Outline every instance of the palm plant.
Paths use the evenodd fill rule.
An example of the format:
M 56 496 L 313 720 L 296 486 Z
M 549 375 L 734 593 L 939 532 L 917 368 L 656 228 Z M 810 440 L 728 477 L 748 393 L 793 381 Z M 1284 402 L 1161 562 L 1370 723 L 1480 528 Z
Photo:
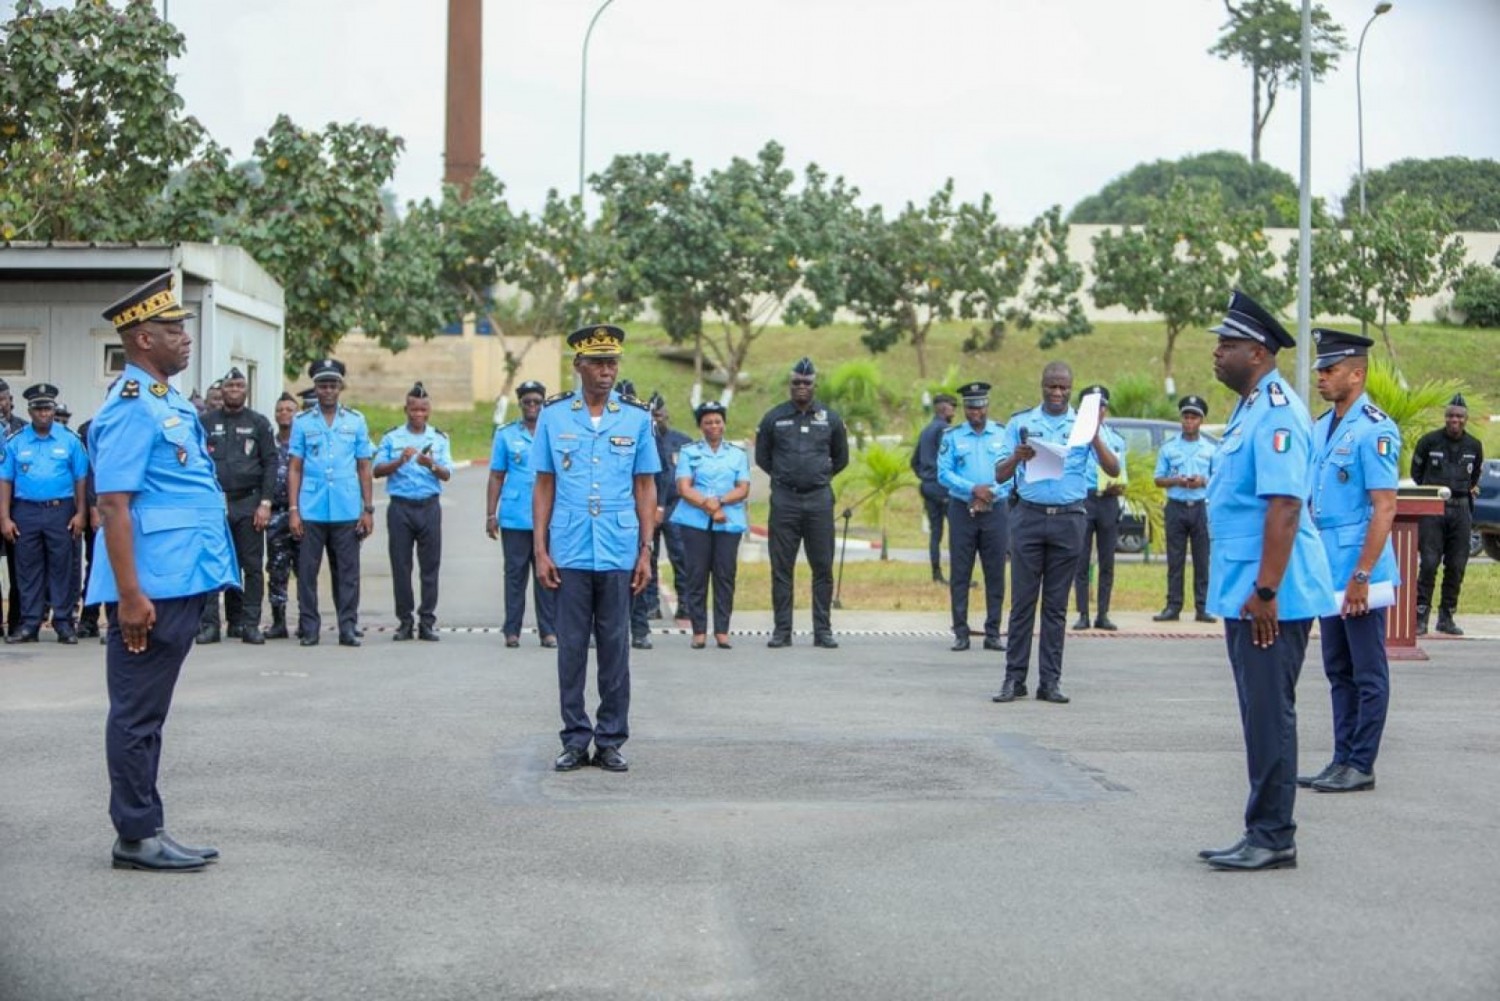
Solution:
M 889 560 L 889 548 L 887 544 L 887 523 L 889 503 L 898 492 L 916 485 L 918 480 L 909 468 L 910 449 L 872 442 L 859 451 L 849 467 L 838 479 L 836 487 L 844 509 L 855 509 L 867 503 L 873 502 L 881 543 L 880 560 Z M 851 494 L 857 495 L 851 502 L 842 500 Z
M 889 394 L 885 388 L 880 367 L 873 359 L 856 359 L 844 363 L 819 380 L 818 397 L 838 411 L 859 444 L 883 430 L 890 408 Z
M 1415 386 L 1404 385 L 1400 375 L 1391 363 L 1382 358 L 1371 358 L 1366 387 L 1370 399 L 1397 424 L 1401 434 L 1403 455 L 1409 456 L 1417 441 L 1440 416 L 1440 411 L 1456 393 L 1462 391 L 1463 383 L 1458 379 L 1430 380 Z

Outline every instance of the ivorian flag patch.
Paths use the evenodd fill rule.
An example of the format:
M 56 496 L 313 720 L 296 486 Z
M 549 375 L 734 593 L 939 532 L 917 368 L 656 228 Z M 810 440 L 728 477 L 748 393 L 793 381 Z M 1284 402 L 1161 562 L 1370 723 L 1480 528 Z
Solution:
M 1377 439 L 1376 448 L 1377 454 L 1383 457 L 1391 455 L 1394 448 L 1394 442 L 1390 437 L 1382 436 Z
M 1291 431 L 1288 429 L 1277 429 L 1274 433 L 1272 441 L 1273 451 L 1277 453 L 1285 453 L 1289 451 L 1291 440 Z

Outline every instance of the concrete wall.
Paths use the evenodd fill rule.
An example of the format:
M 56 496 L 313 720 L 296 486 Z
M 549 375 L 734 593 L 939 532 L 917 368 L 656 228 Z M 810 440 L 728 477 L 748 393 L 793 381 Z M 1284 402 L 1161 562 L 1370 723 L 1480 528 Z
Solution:
M 428 340 L 412 340 L 408 349 L 394 354 L 364 334 L 352 334 L 342 338 L 334 355 L 348 367 L 346 399 L 359 402 L 399 404 L 415 381 L 421 381 L 431 395 L 434 410 L 467 410 L 475 403 L 492 403 L 504 390 L 506 371 L 502 338 L 474 334 L 471 330 L 459 335 L 440 335 Z M 531 342 L 512 385 L 532 379 L 542 382 L 550 394 L 560 390 L 562 337 L 551 337 Z M 310 384 L 305 375 L 287 386 L 294 391 Z M 516 339 L 512 342 L 514 351 L 528 346 L 528 342 Z

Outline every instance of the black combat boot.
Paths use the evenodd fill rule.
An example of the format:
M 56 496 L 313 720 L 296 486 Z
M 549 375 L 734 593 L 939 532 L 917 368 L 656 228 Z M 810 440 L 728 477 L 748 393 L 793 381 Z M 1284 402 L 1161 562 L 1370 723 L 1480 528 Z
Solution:
M 1417 621 L 1416 626 L 1416 635 L 1421 636 L 1427 635 L 1428 631 L 1428 620 L 1430 612 L 1430 606 L 1418 605 L 1416 608 Z
M 286 623 L 286 613 L 285 606 L 272 606 L 271 610 L 272 620 L 271 626 L 262 634 L 265 639 L 285 639 L 290 638 Z

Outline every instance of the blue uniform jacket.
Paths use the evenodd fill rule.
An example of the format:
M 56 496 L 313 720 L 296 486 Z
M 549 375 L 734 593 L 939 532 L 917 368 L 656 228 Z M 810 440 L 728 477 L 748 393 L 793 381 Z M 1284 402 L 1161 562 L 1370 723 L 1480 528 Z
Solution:
M 1200 476 L 1206 479 L 1212 474 L 1214 457 L 1219 446 L 1201 435 L 1196 440 L 1189 442 L 1179 436 L 1164 443 L 1159 453 L 1154 473 L 1156 478 Z M 1166 487 L 1166 495 L 1169 500 L 1188 501 L 1201 501 L 1207 499 L 1208 489 L 1206 485 L 1195 489 L 1179 486 Z
M 1087 451 L 1086 488 L 1101 491 L 1110 483 L 1125 484 L 1128 480 L 1128 473 L 1126 468 L 1128 445 L 1124 437 L 1105 424 L 1102 429 L 1102 436 L 1106 445 L 1119 461 L 1120 465 L 1119 475 L 1112 478 L 1106 476 L 1099 464 L 1097 455 L 1091 445 Z
M 530 531 L 533 527 L 532 496 L 535 480 L 535 473 L 531 463 L 531 453 L 535 436 L 519 419 L 496 428 L 493 440 L 490 467 L 492 471 L 506 473 L 496 513 L 499 528 Z
M 76 482 L 87 477 L 89 465 L 87 454 L 78 436 L 65 426 L 54 424 L 45 437 L 38 435 L 34 427 L 28 424 L 0 444 L 0 480 L 13 482 L 13 499 L 37 502 L 74 498 Z
M 452 460 L 448 436 L 430 424 L 420 433 L 413 432 L 404 424 L 388 430 L 381 440 L 374 460 L 376 466 L 397 460 L 407 447 L 414 447 L 420 452 L 428 448 L 435 465 L 451 471 Z M 443 484 L 434 472 L 421 465 L 414 458 L 395 469 L 387 478 L 387 492 L 389 496 L 412 500 L 420 500 L 441 494 Z
M 549 527 L 549 552 L 559 568 L 598 571 L 633 569 L 642 536 L 634 501 L 633 478 L 637 475 L 656 475 L 662 469 L 649 413 L 643 406 L 621 401 L 619 394 L 611 391 L 596 428 L 582 397 L 571 393 L 552 398 L 540 413 L 530 461 L 535 472 L 555 475 L 556 489 Z
M 128 364 L 91 424 L 89 450 L 94 459 L 96 493 L 130 493 L 136 574 L 143 593 L 150 599 L 170 599 L 239 586 L 240 574 L 227 520 L 225 502 L 195 407 L 175 389 L 158 382 L 137 366 Z M 118 602 L 118 587 L 101 526 L 96 537 L 96 560 L 90 575 L 86 603 Z
M 1361 394 L 1330 435 L 1334 412 L 1328 410 L 1314 424 L 1311 511 L 1329 561 L 1334 589 L 1343 589 L 1354 572 L 1373 511 L 1368 490 L 1397 490 L 1399 479 L 1400 432 L 1393 421 Z M 1389 537 L 1371 573 L 1371 582 L 1390 581 L 1398 586 L 1401 580 Z
M 1305 503 L 1310 491 L 1311 420 L 1303 403 L 1273 368 L 1236 407 L 1221 442 L 1209 487 L 1208 510 L 1211 541 L 1208 612 L 1235 619 L 1256 588 L 1270 497 L 1293 497 L 1303 501 L 1297 532 L 1277 598 L 1279 619 L 1293 621 L 1336 614 L 1328 561 Z
M 996 502 L 1005 499 L 1012 491 L 1011 480 L 1002 485 L 995 481 L 995 465 L 1011 453 L 1006 443 L 1006 427 L 1002 424 L 987 419 L 983 431 L 977 431 L 966 421 L 949 428 L 942 434 L 938 447 L 936 464 L 938 481 L 948 492 L 950 498 L 967 503 L 973 499 L 973 488 L 988 484 L 994 491 Z
M 1092 444 L 1086 443 L 1069 450 L 1065 458 L 1062 477 L 1033 483 L 1026 479 L 1026 463 L 1018 464 L 1013 475 L 1014 489 L 1023 500 L 1044 505 L 1065 505 L 1083 502 L 1088 489 L 1096 487 L 1097 472 L 1090 464 L 1093 451 Z M 1015 451 L 1020 441 L 1020 430 L 1026 427 L 1029 441 L 1046 441 L 1061 445 L 1066 444 L 1076 418 L 1076 411 L 1070 406 L 1063 415 L 1049 415 L 1041 404 L 1031 409 L 1017 412 L 1006 425 L 1005 442 L 1007 455 Z
M 295 501 L 302 519 L 317 522 L 345 522 L 357 520 L 363 512 L 363 501 L 357 466 L 358 460 L 372 459 L 374 452 L 365 419 L 358 411 L 339 405 L 331 425 L 318 407 L 303 411 L 294 418 L 288 450 L 291 458 L 300 458 L 303 464 L 300 496 Z
M 740 483 L 750 483 L 749 456 L 743 447 L 723 440 L 716 452 L 702 440 L 685 445 L 680 451 L 673 480 L 690 479 L 692 488 L 704 494 L 722 497 Z M 695 529 L 741 534 L 749 528 L 745 501 L 723 506 L 726 522 L 715 524 L 706 512 L 680 499 L 668 519 L 672 523 Z

